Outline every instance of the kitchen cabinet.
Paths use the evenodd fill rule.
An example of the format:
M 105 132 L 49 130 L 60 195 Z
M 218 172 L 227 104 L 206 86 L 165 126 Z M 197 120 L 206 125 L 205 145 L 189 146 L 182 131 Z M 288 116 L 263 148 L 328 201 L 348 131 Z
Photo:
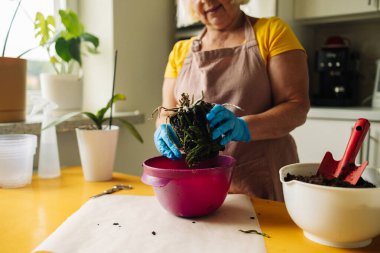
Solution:
M 312 111 L 305 124 L 297 128 L 291 133 L 295 140 L 297 145 L 300 162 L 321 162 L 326 152 L 329 151 L 332 153 L 335 160 L 341 160 L 351 134 L 351 131 L 357 119 L 361 117 L 366 118 L 370 121 L 371 125 L 368 133 L 357 156 L 356 161 L 358 165 L 366 160 L 370 161 L 368 166 L 380 168 L 380 121 L 377 115 L 375 118 L 367 117 L 366 113 L 358 111 L 357 113 L 362 116 L 350 115 L 341 118 L 329 117 L 328 113 L 329 111 L 321 109 L 315 117 L 316 113 Z M 348 110 L 341 109 L 343 110 L 337 110 L 343 114 Z
M 277 0 L 256 0 L 254 1 L 250 1 L 246 4 L 241 6 L 241 8 L 247 15 L 257 17 L 267 17 L 276 16 L 276 10 Z
M 298 20 L 337 17 L 349 15 L 366 14 L 379 14 L 379 0 L 306 0 L 294 0 L 294 19 Z

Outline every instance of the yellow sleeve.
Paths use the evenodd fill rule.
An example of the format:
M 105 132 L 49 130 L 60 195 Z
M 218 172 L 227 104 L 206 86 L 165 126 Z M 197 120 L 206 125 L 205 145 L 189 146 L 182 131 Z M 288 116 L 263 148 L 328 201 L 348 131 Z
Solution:
M 301 50 L 305 51 L 299 41 L 290 27 L 283 21 L 277 17 L 273 17 L 269 18 L 262 18 L 258 20 L 254 26 L 254 30 L 261 54 L 266 65 L 269 59 L 274 56 L 291 50 Z
M 174 46 L 170 54 L 169 55 L 168 62 L 165 70 L 164 77 L 167 78 L 176 78 L 178 75 L 182 67 L 184 60 L 186 57 L 189 51 L 191 45 L 191 41 L 195 38 L 190 38 L 192 39 L 178 41 Z

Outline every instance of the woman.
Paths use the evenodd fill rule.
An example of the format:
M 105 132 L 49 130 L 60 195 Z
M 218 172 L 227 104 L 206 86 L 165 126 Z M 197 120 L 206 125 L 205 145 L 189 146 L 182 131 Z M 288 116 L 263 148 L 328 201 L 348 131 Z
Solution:
M 227 144 L 224 153 L 235 157 L 237 161 L 230 189 L 230 193 L 243 193 L 262 198 L 277 200 L 283 200 L 282 189 L 278 172 L 281 167 L 287 164 L 298 162 L 298 157 L 295 142 L 289 134 L 292 130 L 304 123 L 309 109 L 308 86 L 307 57 L 304 50 L 290 28 L 278 18 L 257 18 L 246 16 L 240 9 L 240 4 L 246 3 L 246 0 L 190 0 L 194 15 L 206 26 L 200 36 L 176 43 L 169 57 L 163 85 L 163 106 L 167 108 L 175 107 L 183 91 L 199 98 L 203 90 L 206 101 L 218 104 L 227 103 L 237 105 L 245 110 L 238 110 L 217 105 L 206 115 L 211 127 L 219 125 L 213 132 L 213 138 L 223 137 L 220 144 Z M 176 139 L 171 128 L 169 132 L 165 126 L 166 118 L 161 116 L 156 121 L 157 129 L 154 136 L 157 149 L 164 155 L 173 159 L 181 158 L 181 154 L 171 140 Z

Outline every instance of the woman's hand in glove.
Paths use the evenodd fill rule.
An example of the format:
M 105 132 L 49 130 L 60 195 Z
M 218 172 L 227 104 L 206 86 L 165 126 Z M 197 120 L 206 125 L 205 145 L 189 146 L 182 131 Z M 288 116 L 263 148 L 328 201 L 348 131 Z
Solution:
M 156 130 L 154 134 L 154 142 L 157 149 L 162 155 L 171 159 L 180 159 L 181 157 L 181 153 L 178 148 L 179 147 L 181 146 L 180 142 L 170 124 L 161 124 Z
M 243 119 L 238 117 L 232 112 L 221 105 L 217 104 L 210 111 L 206 116 L 206 117 L 209 122 L 211 128 L 213 128 L 212 137 L 214 140 L 222 136 L 222 140 L 220 142 L 221 145 L 225 145 L 231 141 L 242 141 L 247 142 L 251 140 L 251 137 L 247 123 Z

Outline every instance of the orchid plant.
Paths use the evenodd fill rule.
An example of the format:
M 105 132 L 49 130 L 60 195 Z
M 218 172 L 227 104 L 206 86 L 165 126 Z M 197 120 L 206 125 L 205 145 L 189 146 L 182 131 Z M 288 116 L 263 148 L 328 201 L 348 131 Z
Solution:
M 81 115 L 85 116 L 91 120 L 93 124 L 83 127 L 87 129 L 100 130 L 106 129 L 112 122 L 112 114 L 110 118 L 105 117 L 108 110 L 112 108 L 113 103 L 120 101 L 126 100 L 125 95 L 121 94 L 115 94 L 108 102 L 106 106 L 100 109 L 97 113 L 87 112 L 72 112 L 64 115 L 56 120 L 52 122 L 41 130 L 44 130 L 57 125 L 75 116 Z M 120 121 L 124 127 L 126 127 L 135 138 L 141 143 L 143 143 L 143 139 L 139 133 L 133 125 L 128 121 L 123 119 L 117 118 L 116 120 Z M 107 122 L 110 124 L 105 124 Z

